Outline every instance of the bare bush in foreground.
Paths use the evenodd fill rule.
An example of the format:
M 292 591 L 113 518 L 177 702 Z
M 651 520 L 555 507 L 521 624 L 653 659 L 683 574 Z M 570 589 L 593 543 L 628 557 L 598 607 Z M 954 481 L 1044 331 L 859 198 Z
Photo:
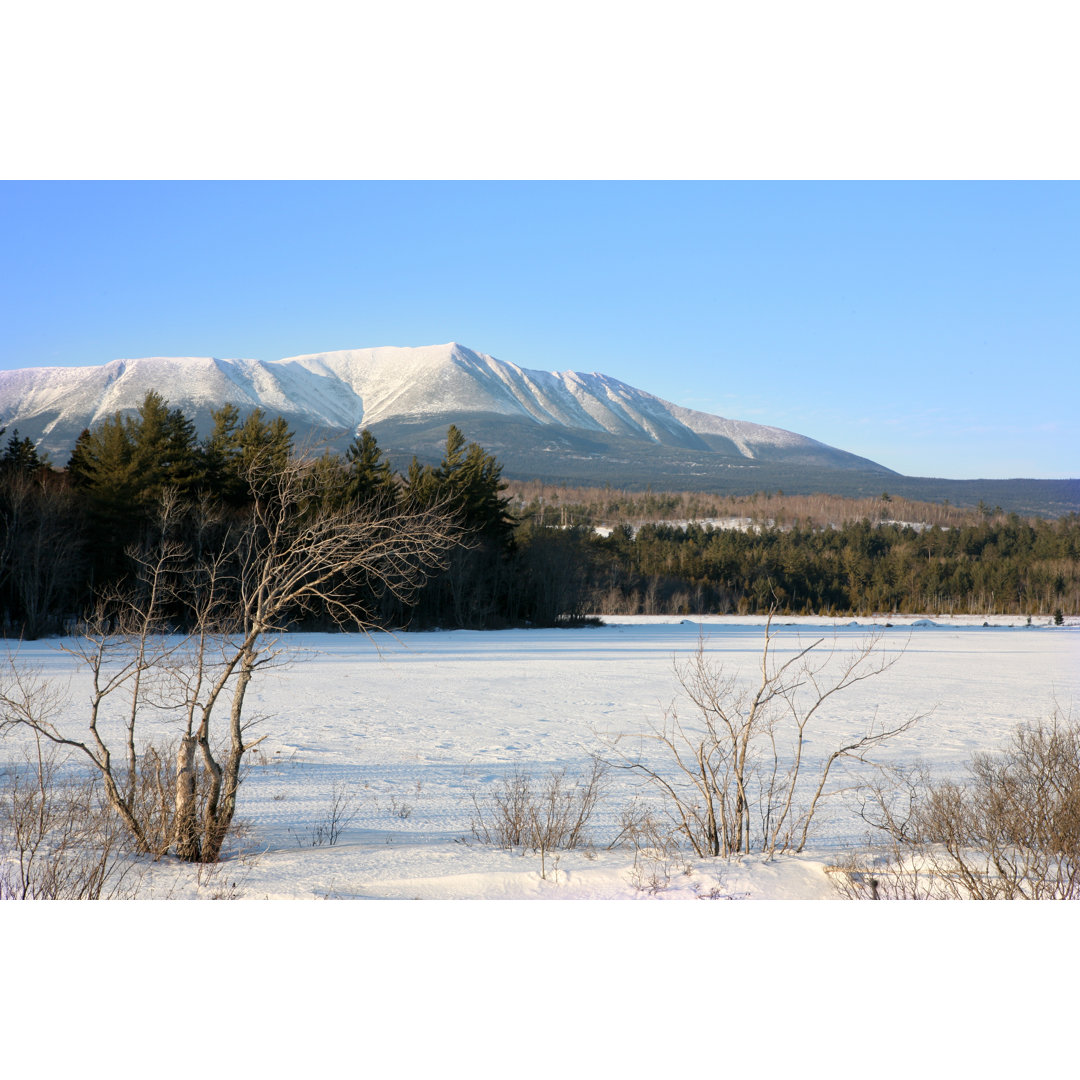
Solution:
M 343 831 L 356 818 L 360 808 L 347 784 L 341 782 L 333 786 L 326 813 L 322 819 L 312 825 L 310 833 L 311 847 L 335 846 Z
M 636 754 L 627 752 L 625 735 L 615 741 L 620 767 L 640 772 L 659 795 L 670 829 L 701 858 L 732 855 L 758 850 L 768 853 L 803 850 L 820 803 L 837 789 L 831 785 L 837 763 L 870 762 L 870 752 L 911 728 L 920 718 L 917 714 L 894 724 L 858 720 L 835 747 L 811 758 L 806 746 L 834 696 L 891 668 L 900 655 L 884 656 L 880 634 L 847 653 L 836 647 L 820 653 L 821 638 L 783 662 L 775 660 L 771 619 L 766 625 L 759 680 L 749 688 L 706 655 L 703 640 L 692 658 L 675 666 L 679 685 L 694 709 L 694 720 L 684 723 L 675 704 L 666 712 L 661 726 L 642 736 L 642 746 Z M 660 747 L 660 755 L 645 754 L 650 746 Z
M 878 791 L 863 815 L 887 837 L 884 849 L 870 855 L 854 856 L 833 875 L 840 892 L 853 898 L 944 899 L 1080 899 L 1080 725 L 1065 718 L 1057 708 L 1048 721 L 1019 726 L 1004 751 L 974 755 L 968 780 L 933 781 L 922 772 L 909 777 L 903 797 Z
M 600 760 L 594 759 L 588 772 L 571 778 L 566 769 L 551 770 L 546 778 L 537 780 L 527 772 L 516 772 L 491 791 L 485 805 L 473 794 L 474 814 L 471 824 L 473 834 L 479 841 L 511 850 L 516 847 L 540 853 L 542 861 L 542 876 L 545 876 L 547 851 L 579 849 L 588 843 L 587 826 L 604 793 L 608 769 Z
M 638 891 L 655 895 L 667 889 L 673 876 L 689 869 L 677 835 L 667 816 L 652 809 L 632 804 L 623 810 L 621 817 L 621 828 L 615 843 L 631 849 L 635 859 L 629 875 L 630 884 Z
M 125 832 L 95 776 L 64 774 L 56 749 L 38 742 L 34 752 L 0 772 L 0 899 L 105 899 L 133 897 L 136 883 L 130 877 L 135 867 L 124 848 Z

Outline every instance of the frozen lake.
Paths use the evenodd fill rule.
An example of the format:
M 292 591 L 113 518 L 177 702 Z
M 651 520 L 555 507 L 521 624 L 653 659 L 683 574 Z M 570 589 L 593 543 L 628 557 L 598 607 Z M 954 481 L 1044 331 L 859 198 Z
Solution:
M 709 656 L 740 678 L 753 679 L 761 660 L 763 619 L 659 620 L 639 618 L 579 629 L 350 635 L 287 635 L 291 664 L 256 677 L 248 696 L 248 714 L 263 716 L 252 735 L 263 737 L 240 795 L 239 816 L 251 823 L 246 848 L 262 854 L 243 863 L 241 892 L 250 897 L 617 898 L 639 895 L 627 881 L 628 854 L 602 848 L 617 831 L 620 811 L 641 790 L 634 773 L 615 773 L 593 830 L 598 852 L 564 854 L 556 880 L 540 878 L 539 860 L 477 844 L 470 831 L 477 798 L 483 802 L 500 779 L 520 769 L 541 777 L 554 768 L 581 769 L 615 737 L 647 731 L 680 694 L 673 661 L 693 655 L 701 639 Z M 1016 724 L 1048 717 L 1056 699 L 1066 712 L 1080 697 L 1080 626 L 1009 625 L 1009 620 L 899 620 L 892 626 L 793 618 L 774 624 L 774 652 L 781 660 L 820 638 L 841 655 L 878 632 L 882 654 L 900 657 L 888 671 L 837 697 L 813 731 L 807 753 L 828 753 L 846 733 L 875 716 L 891 724 L 915 714 L 930 714 L 878 755 L 885 762 L 927 761 L 939 772 L 959 772 L 973 752 L 1002 746 Z M 763 898 L 832 895 L 822 868 L 836 852 L 859 842 L 866 826 L 838 804 L 823 812 L 820 829 L 804 855 L 767 866 L 751 857 L 725 873 L 725 888 L 737 895 Z M 53 642 L 24 645 L 19 657 L 70 687 L 67 727 L 77 735 L 88 683 Z M 334 847 L 310 845 L 334 790 L 347 791 L 356 815 Z M 148 880 L 150 895 L 196 895 L 165 865 Z M 153 737 L 166 740 L 174 729 L 164 717 L 154 722 Z M 16 757 L 20 740 L 9 733 L 2 757 Z

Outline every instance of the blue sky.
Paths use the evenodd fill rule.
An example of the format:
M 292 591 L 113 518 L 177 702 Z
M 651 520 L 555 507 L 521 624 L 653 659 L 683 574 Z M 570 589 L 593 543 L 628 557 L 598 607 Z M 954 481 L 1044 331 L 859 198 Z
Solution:
M 1080 391 L 1080 184 L 1064 182 L 291 182 L 7 182 L 0 183 L 0 368 L 99 364 L 121 357 L 192 354 L 265 359 L 350 347 L 458 342 L 528 368 L 600 371 L 684 406 L 796 430 L 908 474 L 957 477 L 1080 476 L 1080 442 L 1074 430 Z

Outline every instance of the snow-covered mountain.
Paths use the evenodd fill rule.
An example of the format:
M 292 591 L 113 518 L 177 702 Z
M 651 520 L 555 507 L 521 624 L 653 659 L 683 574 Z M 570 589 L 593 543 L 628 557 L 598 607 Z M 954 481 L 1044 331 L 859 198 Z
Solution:
M 278 360 L 155 357 L 115 361 L 100 367 L 26 369 L 0 372 L 0 424 L 31 438 L 58 463 L 65 463 L 79 432 L 110 415 L 134 411 L 151 388 L 193 418 L 201 434 L 210 428 L 210 412 L 229 401 L 245 413 L 258 406 L 270 416 L 283 415 L 300 437 L 322 438 L 340 448 L 364 426 L 402 439 L 408 430 L 421 439 L 452 422 L 493 449 L 607 457 L 614 451 L 661 449 L 691 452 L 692 456 L 889 473 L 883 466 L 789 431 L 697 412 L 670 403 L 606 375 L 529 370 L 453 343 L 415 348 L 385 347 L 310 354 Z

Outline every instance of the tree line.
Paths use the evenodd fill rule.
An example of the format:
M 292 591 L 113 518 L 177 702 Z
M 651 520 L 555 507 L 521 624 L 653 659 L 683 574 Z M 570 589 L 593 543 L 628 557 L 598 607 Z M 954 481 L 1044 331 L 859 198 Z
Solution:
M 132 585 L 147 551 L 162 543 L 162 508 L 168 504 L 168 540 L 188 551 L 195 563 L 242 541 L 254 508 L 271 496 L 283 476 L 301 473 L 305 496 L 290 507 L 299 524 L 328 512 L 361 511 L 369 517 L 392 520 L 404 510 L 437 510 L 454 522 L 457 537 L 442 566 L 426 576 L 424 586 L 406 596 L 370 585 L 370 595 L 351 595 L 347 604 L 365 608 L 367 625 L 392 628 L 442 626 L 481 628 L 526 622 L 555 623 L 566 616 L 565 590 L 552 590 L 551 579 L 566 541 L 557 534 L 522 545 L 516 519 L 509 513 L 499 461 L 451 425 L 440 464 L 424 465 L 414 457 L 404 474 L 394 471 L 371 432 L 363 430 L 341 455 L 297 446 L 286 422 L 255 409 L 245 417 L 230 403 L 213 412 L 211 433 L 199 440 L 192 419 L 151 391 L 133 416 L 112 415 L 80 435 L 64 470 L 55 469 L 13 431 L 0 458 L 0 613 L 4 632 L 31 638 L 68 629 L 103 596 Z M 334 611 L 311 602 L 291 615 L 293 628 L 326 629 L 334 625 Z M 171 616 L 177 629 L 185 629 L 192 616 L 177 599 Z M 364 582 L 351 585 L 363 594 Z
M 508 489 L 515 511 L 548 524 L 601 526 L 657 524 L 666 522 L 741 519 L 760 527 L 837 527 L 845 523 L 859 520 L 913 522 L 950 528 L 990 519 L 1004 521 L 1007 516 L 1000 506 L 990 507 L 984 502 L 961 507 L 944 498 L 940 503 L 917 500 L 884 491 L 872 496 L 850 497 L 821 491 L 810 495 L 794 494 L 779 490 L 740 494 L 693 491 L 630 491 L 609 486 L 573 488 L 536 481 L 510 481 Z
M 918 501 L 883 492 L 873 497 L 849 498 L 830 494 L 792 495 L 779 491 L 740 496 L 693 492 L 630 492 L 609 487 L 576 489 L 534 482 L 511 484 L 512 505 L 521 520 L 578 535 L 589 596 L 583 610 L 620 614 L 766 614 L 775 607 L 784 614 L 865 614 L 884 613 L 1055 615 L 1080 612 L 1080 515 L 1073 513 L 1055 518 L 1023 517 L 983 503 L 969 507 Z
M 643 614 L 766 613 L 775 607 L 785 614 L 854 614 L 888 613 L 1049 615 L 1080 610 L 1080 515 L 1051 520 L 1022 521 L 1015 513 L 1000 521 L 989 520 L 949 528 L 925 528 L 861 519 L 835 528 L 785 527 L 722 529 L 699 525 L 649 525 L 614 530 L 608 538 L 592 539 L 594 596 L 597 610 Z
M 451 425 L 439 464 L 423 464 L 414 456 L 404 473 L 395 471 L 370 431 L 361 431 L 342 455 L 298 447 L 286 422 L 255 409 L 245 417 L 230 403 L 213 412 L 211 432 L 200 440 L 190 419 L 152 391 L 133 416 L 116 415 L 81 433 L 65 469 L 54 469 L 16 430 L 0 453 L 0 616 L 5 634 L 35 637 L 68 629 L 101 597 L 136 580 L 140 554 L 162 541 L 162 503 L 170 503 L 169 538 L 199 557 L 237 542 L 253 508 L 287 473 L 302 472 L 306 495 L 290 511 L 302 519 L 320 512 L 350 510 L 391 517 L 404 508 L 440 508 L 456 521 L 457 540 L 421 586 L 405 597 L 354 581 L 351 605 L 363 605 L 369 625 L 397 628 L 557 625 L 593 613 L 694 614 L 724 613 L 865 614 L 877 612 L 1046 614 L 1080 611 L 1080 516 L 1029 520 L 997 509 L 915 503 L 887 494 L 860 500 L 772 493 L 733 497 L 685 493 L 629 493 L 611 489 L 560 489 L 536 483 L 507 486 L 496 458 Z M 294 628 L 325 629 L 335 625 L 332 611 L 313 602 L 290 614 Z M 715 528 L 700 519 L 741 518 L 741 528 Z M 179 630 L 191 616 L 176 600 L 171 616 Z

